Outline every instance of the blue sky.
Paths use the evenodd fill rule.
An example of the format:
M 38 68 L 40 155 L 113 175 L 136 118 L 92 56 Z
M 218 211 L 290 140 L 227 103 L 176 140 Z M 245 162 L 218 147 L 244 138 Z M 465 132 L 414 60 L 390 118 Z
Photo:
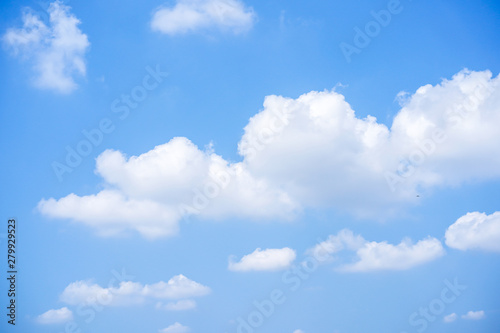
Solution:
M 2 220 L 17 219 L 17 326 L 6 323 L 7 280 L 1 279 L 2 332 L 238 332 L 342 333 L 357 332 L 498 332 L 500 325 L 499 277 L 500 271 L 500 85 L 499 38 L 500 7 L 497 1 L 320 1 L 176 0 L 165 2 L 143 1 L 34 1 L 2 1 L 1 7 L 0 97 L 2 101 L 0 139 Z M 0 238 L 2 251 L 6 251 L 6 238 Z

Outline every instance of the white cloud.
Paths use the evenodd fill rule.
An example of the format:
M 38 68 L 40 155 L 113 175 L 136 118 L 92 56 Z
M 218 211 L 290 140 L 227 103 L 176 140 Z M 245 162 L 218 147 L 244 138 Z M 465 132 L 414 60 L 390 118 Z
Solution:
M 43 324 L 55 324 L 67 322 L 73 319 L 73 312 L 66 307 L 64 307 L 60 309 L 52 309 L 40 315 L 36 319 L 38 323 Z
M 202 151 L 186 138 L 175 138 L 141 155 L 128 158 L 120 151 L 106 150 L 97 159 L 96 173 L 104 179 L 104 190 L 94 195 L 82 196 L 71 194 L 60 199 L 41 200 L 37 208 L 46 216 L 73 220 L 95 228 L 100 234 L 110 235 L 132 229 L 149 238 L 173 235 L 178 231 L 178 221 L 191 215 L 204 219 L 243 218 L 283 220 L 293 219 L 302 209 L 328 207 L 363 217 L 381 220 L 400 213 L 406 206 L 418 202 L 417 193 L 423 194 L 435 187 L 457 186 L 465 182 L 500 178 L 500 133 L 497 129 L 500 122 L 500 78 L 493 78 L 490 72 L 472 72 L 465 70 L 440 84 L 423 86 L 405 100 L 390 129 L 372 117 L 358 118 L 343 96 L 335 91 L 311 92 L 294 99 L 277 96 L 266 96 L 263 110 L 251 118 L 238 145 L 239 152 L 244 159 L 240 162 L 229 162 L 209 149 Z
M 171 325 L 166 328 L 159 330 L 159 333 L 186 333 L 190 331 L 189 327 L 183 325 L 177 322 L 172 325 Z
M 180 300 L 176 302 L 170 302 L 166 304 L 161 303 L 161 302 L 157 303 L 156 308 L 158 309 L 162 309 L 168 311 L 183 311 L 195 309 L 197 304 L 194 300 L 190 300 L 186 299 L 188 300 Z
M 452 313 L 448 315 L 443 318 L 443 320 L 445 323 L 449 323 L 453 322 L 457 319 L 457 315 L 456 313 Z
M 90 45 L 86 35 L 82 33 L 78 27 L 80 22 L 70 11 L 70 7 L 64 5 L 59 1 L 53 1 L 48 8 L 50 18 L 48 26 L 35 14 L 28 9 L 23 13 L 23 27 L 19 29 L 9 28 L 3 37 L 4 43 L 13 49 L 15 54 L 20 54 L 23 58 L 34 59 L 34 69 L 36 73 L 34 83 L 38 88 L 55 90 L 61 93 L 68 93 L 76 89 L 77 85 L 74 80 L 74 76 L 85 76 L 86 70 L 84 55 Z
M 145 237 L 153 238 L 177 234 L 179 220 L 192 214 L 205 218 L 221 218 L 233 216 L 241 216 L 253 218 L 269 218 L 288 219 L 292 217 L 299 206 L 290 199 L 288 195 L 282 191 L 270 188 L 264 180 L 256 179 L 246 171 L 241 163 L 229 163 L 210 151 L 202 151 L 186 138 L 174 138 L 168 143 L 158 146 L 146 153 L 128 158 L 118 151 L 107 150 L 98 157 L 96 163 L 96 173 L 104 179 L 107 188 L 94 195 L 82 196 L 71 194 L 58 200 L 54 199 L 41 200 L 38 205 L 39 212 L 49 217 L 67 219 L 87 225 L 96 229 L 100 235 L 113 235 L 129 230 L 135 230 Z
M 294 99 L 277 96 L 266 96 L 263 110 L 250 119 L 239 145 L 239 150 L 249 171 L 257 177 L 263 178 L 286 192 L 303 205 L 311 207 L 326 206 L 349 211 L 355 215 L 380 218 L 395 213 L 402 205 L 418 201 L 415 195 L 436 186 L 455 186 L 467 181 L 500 178 L 500 135 L 497 129 L 500 122 L 500 77 L 492 78 L 490 72 L 470 72 L 465 70 L 435 86 L 428 85 L 420 88 L 413 94 L 395 118 L 390 129 L 372 117 L 358 118 L 343 96 L 335 91 L 311 92 Z M 267 139 L 269 129 L 283 127 L 279 134 Z
M 453 224 L 448 228 L 445 234 L 445 243 L 450 247 L 461 250 L 476 249 L 495 252 L 500 252 L 500 212 L 496 212 L 490 215 L 486 215 L 485 213 L 471 212 L 461 217 Z
M 362 236 L 358 235 L 354 235 L 352 231 L 347 229 L 342 229 L 344 230 L 339 231 L 337 235 L 331 235 L 324 241 L 316 245 L 311 249 L 306 252 L 321 262 L 324 261 L 329 261 L 334 258 L 333 254 L 341 251 L 345 249 L 353 251 L 357 250 L 363 246 L 366 242 Z
M 149 285 L 145 285 L 143 291 L 146 296 L 157 298 L 170 299 L 178 299 L 185 298 L 202 296 L 206 295 L 211 292 L 209 288 L 189 279 L 182 275 L 177 275 L 172 278 L 166 283 L 162 281 L 155 284 Z
M 154 201 L 143 199 L 126 198 L 121 192 L 114 190 L 104 190 L 95 195 L 79 197 L 73 193 L 59 200 L 51 199 L 41 201 L 38 206 L 41 213 L 53 218 L 65 218 L 74 220 L 95 228 L 98 230 L 99 234 L 105 236 L 114 235 L 129 229 L 134 229 L 146 237 L 150 238 L 173 235 L 177 232 L 179 215 L 174 209 L 160 204 Z
M 281 249 L 268 249 L 262 250 L 258 248 L 250 254 L 243 256 L 239 262 L 234 262 L 232 257 L 229 261 L 228 269 L 232 271 L 273 271 L 282 270 L 288 268 L 295 259 L 296 255 L 295 250 L 286 247 Z
M 303 330 L 299 329 L 298 329 L 293 332 L 294 333 L 305 333 Z
M 171 35 L 193 32 L 206 29 L 215 28 L 225 31 L 231 31 L 235 33 L 243 32 L 248 30 L 253 26 L 256 16 L 252 8 L 246 7 L 244 3 L 238 0 L 177 0 L 175 7 L 161 7 L 154 12 L 150 27 L 155 31 Z
M 102 305 L 115 306 L 120 306 L 131 305 L 141 303 L 149 299 L 180 299 L 204 296 L 210 293 L 210 288 L 193 281 L 182 275 L 176 275 L 167 282 L 161 281 L 157 283 L 149 285 L 145 285 L 135 282 L 121 282 L 118 288 L 112 287 L 105 288 L 96 284 L 92 284 L 87 281 L 79 281 L 69 284 L 60 296 L 60 300 L 68 304 L 75 305 L 86 303 L 98 303 Z
M 473 320 L 480 320 L 485 318 L 485 314 L 483 310 L 479 310 L 481 311 L 470 311 L 466 314 L 461 316 L 462 319 Z
M 440 241 L 434 238 L 429 237 L 414 244 L 408 239 L 404 239 L 399 245 L 393 245 L 386 242 L 368 242 L 356 252 L 359 259 L 356 263 L 345 265 L 341 270 L 352 272 L 359 272 L 379 270 L 405 270 L 420 265 L 438 258 L 444 255 L 444 251 Z
M 144 302 L 145 298 L 143 292 L 143 286 L 139 283 L 129 281 L 127 282 L 121 282 L 118 288 L 112 287 L 106 288 L 102 287 L 97 284 L 92 284 L 88 281 L 77 281 L 68 285 L 60 296 L 61 301 L 71 305 L 77 305 L 85 303 L 97 303 L 102 305 L 117 306 L 130 305 Z
M 411 268 L 436 259 L 444 255 L 444 250 L 439 240 L 429 237 L 414 244 L 408 239 L 404 239 L 397 245 L 390 244 L 385 241 L 381 242 L 367 241 L 359 235 L 354 235 L 352 231 L 345 229 L 340 231 L 337 235 L 330 235 L 327 240 L 318 244 L 306 252 L 315 258 L 320 262 L 325 261 L 331 261 L 333 254 L 337 254 L 341 260 L 346 256 L 341 255 L 341 251 L 346 250 L 356 253 L 356 258 L 354 263 L 341 264 L 338 269 L 345 272 L 362 272 L 380 270 L 403 270 Z

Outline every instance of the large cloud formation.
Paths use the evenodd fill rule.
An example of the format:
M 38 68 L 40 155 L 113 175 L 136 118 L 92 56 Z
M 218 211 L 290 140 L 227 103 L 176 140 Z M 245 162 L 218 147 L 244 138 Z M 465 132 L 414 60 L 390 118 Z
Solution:
M 110 150 L 103 152 L 97 159 L 96 173 L 104 179 L 105 190 L 89 196 L 69 195 L 60 199 L 41 200 L 37 208 L 46 216 L 73 220 L 91 226 L 105 236 L 133 229 L 147 237 L 169 236 L 177 232 L 179 220 L 189 216 L 209 219 L 235 217 L 267 219 L 291 219 L 304 208 L 326 207 L 346 211 L 356 216 L 383 219 L 400 211 L 417 200 L 416 195 L 437 187 L 460 185 L 465 182 L 498 179 L 500 175 L 500 111 L 500 79 L 488 71 L 478 72 L 463 70 L 448 80 L 444 80 L 436 86 L 426 85 L 404 99 L 402 108 L 389 128 L 372 117 L 358 118 L 343 96 L 335 91 L 310 92 L 295 99 L 278 96 L 266 96 L 263 110 L 249 120 L 238 146 L 242 161 L 232 164 L 209 149 L 202 151 L 186 138 L 176 138 L 139 156 L 126 157 L 122 152 Z
M 427 85 L 420 88 L 412 96 L 407 98 L 401 110 L 395 117 L 390 129 L 376 121 L 374 117 L 358 118 L 343 96 L 335 92 L 311 92 L 294 99 L 272 96 L 266 98 L 264 110 L 251 119 L 239 144 L 239 151 L 244 156 L 247 167 L 252 174 L 267 179 L 274 185 L 283 189 L 304 206 L 330 206 L 347 208 L 358 215 L 369 215 L 374 212 L 389 211 L 398 207 L 397 203 L 415 200 L 417 193 L 436 186 L 458 185 L 466 181 L 496 178 L 500 177 L 500 134 L 497 129 L 500 122 L 500 77 L 493 78 L 490 72 L 472 72 L 465 70 L 435 86 Z M 282 123 L 284 128 L 278 135 L 270 135 L 271 130 Z M 274 114 L 278 112 L 282 115 L 279 122 Z M 259 151 L 254 148 L 263 146 Z
M 38 88 L 54 90 L 61 93 L 70 93 L 78 87 L 73 77 L 86 75 L 86 68 L 84 56 L 90 44 L 86 35 L 82 33 L 78 26 L 80 22 L 70 11 L 70 7 L 63 5 L 61 1 L 54 1 L 49 6 L 47 11 L 50 17 L 47 25 L 35 14 L 28 9 L 23 13 L 23 27 L 19 29 L 9 28 L 3 37 L 4 43 L 13 50 L 15 54 L 33 60 L 35 74 L 34 83 Z
M 129 229 L 135 230 L 146 237 L 151 238 L 174 235 L 177 231 L 179 220 L 191 214 L 212 218 L 220 218 L 234 216 L 242 216 L 258 218 L 289 218 L 294 215 L 299 206 L 283 191 L 269 187 L 266 180 L 254 178 L 245 168 L 243 163 L 230 164 L 221 157 L 209 151 L 202 151 L 186 138 L 174 138 L 170 142 L 156 147 L 147 153 L 127 159 L 122 152 L 107 150 L 98 157 L 96 171 L 105 181 L 108 188 L 94 195 L 82 196 L 71 194 L 58 200 L 53 199 L 43 200 L 38 205 L 39 210 L 47 216 L 70 219 L 96 228 L 101 235 L 113 235 Z

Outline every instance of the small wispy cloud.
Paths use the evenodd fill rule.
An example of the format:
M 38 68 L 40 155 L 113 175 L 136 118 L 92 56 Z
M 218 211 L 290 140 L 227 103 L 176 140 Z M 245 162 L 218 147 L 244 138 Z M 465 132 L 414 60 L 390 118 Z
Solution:
M 9 28 L 2 38 L 4 44 L 11 49 L 16 56 L 33 61 L 33 68 L 35 72 L 34 83 L 39 88 L 52 90 L 62 93 L 70 93 L 78 87 L 75 81 L 76 76 L 84 77 L 86 73 L 86 66 L 84 56 L 90 45 L 87 36 L 78 27 L 80 21 L 70 12 L 70 8 L 59 1 L 53 1 L 48 8 L 48 13 L 50 17 L 48 24 L 44 23 L 38 15 L 28 8 L 24 11 L 22 19 L 23 23 L 22 28 Z
M 258 248 L 250 254 L 243 256 L 240 261 L 235 262 L 232 256 L 229 261 L 228 269 L 232 271 L 273 271 L 282 270 L 288 268 L 295 259 L 296 255 L 295 250 L 286 247 L 281 249 L 268 249 L 262 250 Z
M 52 309 L 42 314 L 37 317 L 36 321 L 41 324 L 57 324 L 67 322 L 73 319 L 73 312 L 66 307 L 64 307 L 60 309 Z
M 166 328 L 162 329 L 157 332 L 161 333 L 186 333 L 190 331 L 189 327 L 183 325 L 177 322 L 171 325 Z
M 253 26 L 256 16 L 252 8 L 247 7 L 244 3 L 238 0 L 178 0 L 173 7 L 162 6 L 154 12 L 151 24 L 152 30 L 171 35 L 193 32 L 205 29 L 216 28 L 220 30 L 231 31 L 235 33 L 243 32 L 248 30 Z
M 158 302 L 156 305 L 157 310 L 158 309 L 162 309 L 168 311 L 183 311 L 195 309 L 197 304 L 195 300 L 184 299 L 186 300 L 180 300 L 176 302 L 171 302 L 164 304 L 162 302 Z
M 473 320 L 480 320 L 485 318 L 485 314 L 483 310 L 479 310 L 481 311 L 471 311 L 467 312 L 467 314 L 461 316 L 462 319 Z
M 455 321 L 458 317 L 456 313 L 452 313 L 448 315 L 443 318 L 443 321 L 446 323 L 450 323 Z

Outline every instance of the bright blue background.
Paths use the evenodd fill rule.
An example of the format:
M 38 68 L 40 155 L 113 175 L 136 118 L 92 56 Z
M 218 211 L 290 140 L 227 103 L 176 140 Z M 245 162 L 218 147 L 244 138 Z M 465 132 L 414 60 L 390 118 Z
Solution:
M 17 332 L 60 332 L 61 326 L 39 326 L 33 319 L 47 310 L 64 306 L 57 298 L 70 282 L 91 278 L 103 286 L 113 277 L 111 271 L 124 269 L 140 283 L 154 283 L 180 273 L 213 289 L 211 295 L 198 299 L 198 309 L 185 312 L 161 312 L 151 306 L 124 308 L 105 308 L 90 325 L 81 324 L 82 332 L 154 332 L 177 321 L 192 328 L 192 332 L 236 332 L 230 321 L 253 311 L 252 300 L 263 300 L 275 287 L 284 291 L 288 299 L 264 325 L 259 332 L 292 332 L 299 327 L 307 333 L 340 332 L 416 332 L 408 323 L 408 316 L 440 295 L 444 279 L 457 279 L 469 287 L 442 315 L 484 308 L 488 318 L 480 321 L 461 321 L 445 326 L 439 318 L 425 332 L 499 332 L 500 323 L 499 255 L 448 249 L 445 257 L 408 271 L 340 275 L 327 266 L 321 267 L 294 294 L 281 280 L 281 272 L 240 274 L 227 271 L 227 259 L 230 254 L 241 256 L 257 248 L 293 247 L 302 259 L 305 249 L 346 227 L 370 240 L 398 243 L 406 235 L 417 241 L 429 235 L 442 240 L 447 227 L 470 210 L 491 213 L 499 209 L 500 183 L 474 184 L 451 190 L 440 190 L 402 218 L 382 224 L 372 221 L 360 221 L 329 211 L 308 212 L 298 221 L 288 224 L 258 224 L 248 221 L 199 222 L 183 223 L 179 236 L 152 242 L 139 237 L 102 239 L 83 226 L 45 219 L 34 209 L 42 198 L 95 193 L 101 181 L 94 173 L 94 159 L 108 147 L 132 155 L 140 154 L 177 136 L 186 136 L 201 148 L 213 140 L 215 151 L 230 161 L 238 161 L 237 144 L 250 117 L 260 111 L 265 95 L 276 94 L 294 98 L 312 90 L 332 89 L 338 82 L 346 86 L 339 89 L 359 116 L 373 115 L 388 126 L 399 109 L 395 96 L 402 90 L 411 92 L 428 83 L 435 84 L 465 68 L 500 73 L 500 1 L 402 1 L 403 10 L 348 64 L 338 46 L 342 42 L 352 43 L 355 25 L 361 28 L 372 19 L 369 12 L 387 8 L 387 1 L 245 1 L 259 16 L 254 28 L 246 34 L 203 33 L 171 37 L 150 31 L 149 24 L 152 12 L 162 1 L 91 1 L 68 1 L 91 45 L 87 58 L 87 77 L 79 82 L 79 89 L 68 96 L 38 90 L 29 84 L 31 68 L 6 52 L 0 52 L 0 153 L 0 209 L 3 229 L 9 216 L 19 219 L 19 307 Z M 97 127 L 101 118 L 111 118 L 117 128 L 61 183 L 52 172 L 51 162 L 64 160 L 66 145 L 75 146 L 83 137 L 80 131 Z M 111 101 L 140 84 L 148 66 L 159 66 L 170 74 L 123 122 L 110 110 Z M 0 33 L 21 24 L 21 8 L 27 5 L 38 11 L 35 1 L 1 1 Z M 0 305 L 4 309 L 6 284 L 2 277 Z M 0 327 L 6 329 L 3 309 Z

